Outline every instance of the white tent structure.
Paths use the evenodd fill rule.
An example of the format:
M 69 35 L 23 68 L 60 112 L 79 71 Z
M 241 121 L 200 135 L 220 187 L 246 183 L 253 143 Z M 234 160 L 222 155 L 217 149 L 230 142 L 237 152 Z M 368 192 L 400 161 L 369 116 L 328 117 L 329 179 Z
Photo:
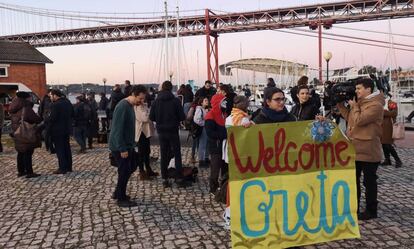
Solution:
M 233 75 L 233 70 L 238 69 L 277 75 L 280 77 L 273 79 L 278 83 L 285 86 L 291 86 L 296 85 L 297 80 L 304 75 L 308 75 L 309 70 L 308 65 L 303 64 L 289 61 L 276 59 L 266 58 L 251 58 L 247 59 L 243 59 L 226 63 L 219 66 L 220 73 L 225 76 L 229 76 Z

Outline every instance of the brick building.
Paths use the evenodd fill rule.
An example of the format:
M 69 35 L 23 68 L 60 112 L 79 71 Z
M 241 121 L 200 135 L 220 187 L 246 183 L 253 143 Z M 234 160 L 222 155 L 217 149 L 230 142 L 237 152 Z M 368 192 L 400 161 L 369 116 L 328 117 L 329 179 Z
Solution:
M 15 83 L 22 83 L 24 84 L 40 97 L 42 97 L 46 92 L 46 70 L 45 63 L 53 63 L 52 61 L 39 51 L 29 44 L 24 42 L 0 41 L 0 82 Z

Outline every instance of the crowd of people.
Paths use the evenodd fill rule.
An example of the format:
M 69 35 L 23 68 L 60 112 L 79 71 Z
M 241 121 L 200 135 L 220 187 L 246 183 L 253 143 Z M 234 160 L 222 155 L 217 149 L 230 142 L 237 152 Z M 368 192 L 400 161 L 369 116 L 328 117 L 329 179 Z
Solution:
M 17 154 L 17 176 L 30 178 L 40 176 L 33 171 L 32 158 L 35 149 L 40 146 L 39 141 L 24 142 L 20 139 L 23 123 L 36 124 L 31 126 L 44 142 L 47 150 L 58 155 L 58 168 L 54 174 L 65 174 L 72 171 L 72 153 L 69 141 L 72 134 L 79 147 L 79 153 L 85 153 L 87 149 L 93 149 L 93 140 L 99 132 L 108 132 L 110 150 L 118 171 L 117 185 L 112 196 L 120 207 L 131 207 L 137 205 L 126 192 L 130 176 L 138 169 L 140 180 L 152 180 L 160 174 L 151 168 L 150 148 L 151 138 L 157 133 L 160 150 L 160 171 L 163 188 L 171 188 L 175 182 L 179 188 L 188 186 L 187 175 L 181 153 L 180 130 L 184 127 L 189 130 L 189 138 L 192 142 L 191 162 L 199 168 L 209 168 L 209 192 L 215 195 L 217 201 L 226 202 L 228 177 L 227 138 L 226 128 L 233 126 L 242 126 L 247 127 L 267 123 L 294 122 L 308 120 L 326 121 L 321 108 L 321 98 L 308 83 L 308 78 L 304 75 L 291 90 L 291 96 L 295 104 L 290 112 L 286 109 L 286 93 L 277 87 L 273 79 L 269 78 L 264 93 L 264 100 L 261 107 L 253 113 L 249 111 L 251 93 L 247 86 L 234 89 L 231 85 L 219 84 L 216 89 L 210 81 L 206 81 L 203 87 L 194 93 L 191 85 L 181 85 L 175 96 L 171 81 L 162 82 L 159 92 L 140 85 L 131 85 L 130 81 L 125 81 L 125 86 L 115 85 L 109 99 L 102 92 L 99 104 L 95 100 L 94 93 L 78 96 L 73 106 L 60 90 L 53 89 L 42 99 L 38 114 L 33 111 L 29 93 L 18 92 L 10 106 L 12 128 Z M 356 173 L 358 196 L 358 204 L 361 194 L 360 179 L 363 174 L 367 207 L 364 211 L 357 210 L 360 220 L 377 218 L 377 170 L 379 165 L 391 165 L 391 155 L 395 160 L 395 167 L 402 167 L 402 162 L 393 146 L 392 125 L 397 115 L 397 106 L 391 99 L 385 107 L 385 95 L 377 90 L 373 80 L 364 78 L 356 81 L 356 99 L 336 104 L 337 113 L 347 123 L 346 134 L 354 146 L 356 153 Z M 98 111 L 106 112 L 106 117 L 98 123 Z M 3 122 L 3 110 L 0 104 L 0 126 Z M 229 207 L 227 207 L 224 217 L 229 222 Z M 172 177 L 169 171 L 169 167 L 176 168 Z M 383 153 L 385 158 L 381 163 Z

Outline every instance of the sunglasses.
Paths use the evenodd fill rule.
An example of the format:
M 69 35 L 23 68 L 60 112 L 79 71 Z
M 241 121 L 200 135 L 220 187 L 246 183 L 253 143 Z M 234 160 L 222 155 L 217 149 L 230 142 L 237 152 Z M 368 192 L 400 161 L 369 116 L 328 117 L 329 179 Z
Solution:
M 272 100 L 279 103 L 281 102 L 285 102 L 286 100 L 286 98 L 275 98 L 273 99 Z

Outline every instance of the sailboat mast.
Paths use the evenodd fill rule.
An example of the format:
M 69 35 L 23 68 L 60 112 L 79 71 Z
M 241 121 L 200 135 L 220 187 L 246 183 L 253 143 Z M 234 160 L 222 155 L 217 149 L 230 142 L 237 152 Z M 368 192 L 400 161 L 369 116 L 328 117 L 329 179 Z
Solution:
M 177 31 L 177 52 L 176 57 L 177 55 L 177 89 L 179 89 L 180 81 L 181 80 L 180 73 L 180 36 L 179 31 L 180 27 L 179 20 L 179 11 L 178 0 L 177 1 L 177 8 L 176 6 L 177 12 L 177 19 L 176 23 Z
M 166 80 L 170 79 L 169 78 L 169 68 L 168 47 L 168 8 L 167 1 L 164 1 L 165 13 L 165 72 Z

